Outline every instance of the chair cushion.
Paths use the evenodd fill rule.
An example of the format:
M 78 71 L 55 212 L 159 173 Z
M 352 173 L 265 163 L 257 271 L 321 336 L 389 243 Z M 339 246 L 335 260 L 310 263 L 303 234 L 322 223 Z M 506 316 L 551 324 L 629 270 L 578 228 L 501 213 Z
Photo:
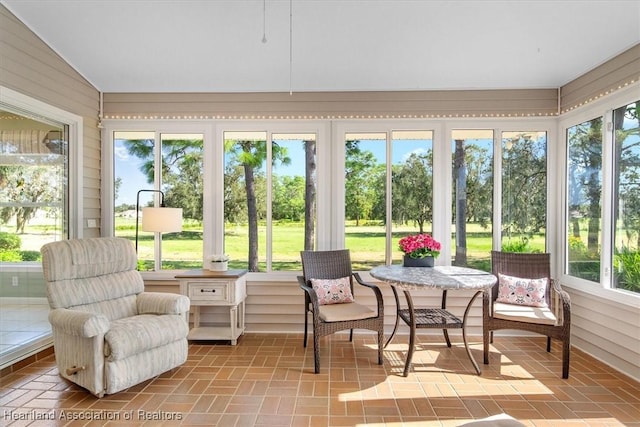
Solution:
M 506 320 L 512 320 L 530 323 L 553 325 L 557 324 L 557 319 L 551 310 L 547 307 L 533 307 L 521 305 L 500 303 L 496 302 L 493 306 L 493 317 Z
M 110 329 L 105 336 L 105 355 L 111 361 L 121 360 L 138 353 L 170 343 L 174 341 L 186 338 L 189 330 L 183 316 L 173 315 L 156 315 L 148 314 L 134 316 L 113 321 Z
M 323 305 L 349 303 L 355 302 L 350 287 L 350 276 L 335 279 L 310 279 L 313 288 L 318 298 L 318 304 Z
M 530 279 L 498 274 L 499 284 L 498 294 L 496 301 L 502 303 L 514 304 L 535 307 L 547 307 L 546 298 L 546 291 L 548 287 L 548 278 Z
M 376 312 L 367 307 L 354 302 L 352 303 L 334 304 L 319 306 L 319 315 L 320 319 L 326 322 L 331 322 L 355 320 L 359 320 L 369 318 L 376 317 Z

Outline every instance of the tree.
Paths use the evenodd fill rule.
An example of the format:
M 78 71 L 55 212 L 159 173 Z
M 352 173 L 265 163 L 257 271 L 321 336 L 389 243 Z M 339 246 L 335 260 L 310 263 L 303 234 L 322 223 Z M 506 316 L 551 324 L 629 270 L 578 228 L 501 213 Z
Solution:
M 305 224 L 304 237 L 304 250 L 313 250 L 315 247 L 314 241 L 315 237 L 315 229 L 316 207 L 317 202 L 316 195 L 316 144 L 315 140 L 303 141 L 305 154 L 305 189 L 304 198 L 305 202 L 304 215 Z
M 279 177 L 273 176 L 273 182 L 274 190 L 273 190 L 272 213 L 273 220 L 286 220 L 294 222 L 299 222 L 303 219 L 305 211 L 305 179 L 300 176 L 287 176 Z
M 203 196 L 202 163 L 203 141 L 190 139 L 162 139 L 161 179 L 163 184 L 162 188 L 165 193 L 165 203 L 169 206 L 180 206 L 183 210 L 185 217 L 199 221 L 203 220 L 203 211 L 202 200 Z M 153 185 L 155 178 L 155 160 L 154 155 L 155 141 L 148 139 L 128 140 L 126 144 L 127 152 L 143 161 L 139 169 L 145 176 L 148 184 Z
M 493 164 L 492 151 L 477 144 L 469 144 L 467 141 L 464 148 L 466 171 L 466 219 L 468 223 L 476 223 L 480 225 L 484 228 L 488 228 L 492 221 L 493 183 Z
M 425 224 L 431 222 L 433 217 L 432 202 L 433 173 L 432 160 L 432 150 L 425 153 L 411 153 L 404 163 L 394 173 L 392 181 L 392 214 L 395 221 L 399 223 L 415 222 L 418 227 L 419 233 L 424 233 Z
M 573 233 L 574 237 L 580 238 L 580 220 L 586 216 L 588 223 L 587 252 L 595 257 L 599 252 L 598 244 L 601 204 L 600 199 L 602 187 L 601 177 L 602 163 L 602 118 L 600 117 L 575 126 L 570 130 L 568 139 L 569 151 L 569 210 L 573 227 Z
M 359 141 L 346 141 L 345 168 L 345 214 L 348 219 L 352 219 L 356 221 L 356 226 L 360 225 L 360 221 L 364 218 L 368 218 L 371 212 L 374 199 L 370 193 L 370 188 L 369 184 L 373 179 L 372 172 L 377 164 L 374 154 L 369 151 L 362 151 L 359 147 Z
M 453 169 L 454 173 L 455 190 L 456 234 L 456 248 L 455 261 L 456 265 L 467 265 L 467 258 L 466 225 L 467 221 L 466 214 L 467 202 L 466 197 L 467 171 L 465 159 L 465 140 L 461 139 L 456 139 L 455 144 L 454 165 Z
M 635 244 L 636 248 L 640 248 L 640 140 L 640 119 L 637 108 L 639 103 L 633 103 L 627 106 L 620 107 L 614 111 L 615 147 L 616 183 L 614 187 L 617 193 L 614 199 L 614 211 L 617 216 L 615 223 L 621 218 L 627 240 L 629 243 L 635 234 L 636 240 Z M 629 121 L 626 125 L 625 120 Z
M 231 223 L 239 223 L 247 221 L 246 203 L 246 199 L 244 191 L 244 175 L 242 165 L 236 162 L 229 162 L 225 164 L 224 183 L 224 197 L 223 201 L 224 211 L 224 216 L 225 220 Z
M 15 218 L 16 224 L 16 233 L 23 234 L 27 223 L 34 218 L 39 209 L 56 210 L 62 209 L 62 200 L 59 199 L 60 181 L 57 168 L 46 166 L 1 166 L 1 173 L 4 185 L 0 191 L 0 199 L 15 202 L 13 206 L 5 206 L 0 211 L 0 218 L 7 224 L 11 218 Z
M 252 272 L 259 272 L 258 257 L 258 215 L 256 183 L 255 171 L 262 168 L 262 167 L 267 158 L 267 150 L 266 141 L 242 140 L 225 140 L 225 152 L 231 154 L 242 166 L 244 173 L 244 180 L 247 209 L 249 247 L 248 250 L 248 270 Z M 287 166 L 290 162 L 286 148 L 282 147 L 275 143 L 272 143 L 272 164 L 279 162 Z
M 503 153 L 502 182 L 502 221 L 503 231 L 510 239 L 513 234 L 525 239 L 546 227 L 547 173 L 546 139 L 533 139 L 530 134 L 525 133 L 516 135 L 505 141 Z

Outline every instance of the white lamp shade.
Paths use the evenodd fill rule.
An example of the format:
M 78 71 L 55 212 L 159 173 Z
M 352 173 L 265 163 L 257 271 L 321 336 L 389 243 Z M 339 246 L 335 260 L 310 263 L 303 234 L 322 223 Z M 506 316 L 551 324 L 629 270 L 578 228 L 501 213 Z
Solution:
M 146 207 L 142 209 L 142 231 L 155 232 L 177 232 L 182 231 L 182 208 L 152 207 Z

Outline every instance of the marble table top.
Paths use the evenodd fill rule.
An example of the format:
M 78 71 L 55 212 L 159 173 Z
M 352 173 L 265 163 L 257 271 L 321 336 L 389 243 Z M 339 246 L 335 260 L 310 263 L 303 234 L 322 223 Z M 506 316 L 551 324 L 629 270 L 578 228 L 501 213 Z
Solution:
M 405 290 L 415 290 L 428 288 L 448 290 L 482 290 L 490 288 L 496 283 L 497 279 L 494 275 L 484 271 L 464 267 L 450 266 L 437 266 L 432 268 L 426 267 L 404 267 L 401 265 L 385 265 L 374 267 L 370 272 L 371 276 L 377 279 L 388 283 L 398 288 Z

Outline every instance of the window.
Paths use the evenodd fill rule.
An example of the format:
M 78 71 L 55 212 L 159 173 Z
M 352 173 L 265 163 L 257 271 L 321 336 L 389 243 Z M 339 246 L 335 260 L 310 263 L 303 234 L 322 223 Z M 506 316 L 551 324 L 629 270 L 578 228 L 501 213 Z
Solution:
M 0 261 L 17 262 L 38 260 L 40 247 L 46 242 L 60 240 L 68 236 L 68 175 L 69 171 L 68 142 L 68 126 L 54 121 L 35 120 L 9 109 L 12 107 L 0 105 L 0 235 L 3 241 L 0 254 Z
M 640 293 L 640 118 L 638 114 L 638 107 L 640 100 L 635 102 L 621 107 L 613 111 L 614 169 L 614 190 L 613 205 L 614 243 L 613 273 L 614 287 Z
M 400 262 L 403 253 L 398 249 L 398 240 L 407 234 L 432 233 L 433 217 L 433 132 L 429 130 L 397 130 L 388 132 L 357 133 L 345 132 L 344 153 L 345 157 L 345 244 L 350 251 L 354 268 L 365 269 L 387 262 Z M 391 192 L 386 191 L 390 186 Z
M 224 131 L 224 251 L 230 258 L 230 268 L 243 268 L 253 272 L 300 270 L 300 250 L 315 250 L 316 228 L 316 146 L 317 136 L 315 132 L 304 133 L 260 131 Z
M 127 238 L 137 242 L 138 266 L 140 271 L 171 269 L 202 268 L 203 228 L 203 134 L 136 132 L 114 132 L 114 232 L 116 236 Z M 142 231 L 140 217 L 143 206 L 159 206 L 163 200 L 167 207 L 182 208 L 183 215 L 182 232 L 155 233 Z
M 0 86 L 0 302 L 2 306 L 0 318 L 0 369 L 51 345 L 51 329 L 47 317 L 49 311 L 41 265 L 40 248 L 46 243 L 71 237 L 82 237 L 82 216 L 78 214 L 78 204 L 82 194 L 82 183 L 79 179 L 82 162 L 77 143 L 83 120 L 77 116 Z
M 566 271 L 569 275 L 595 282 L 600 282 L 601 245 L 600 247 L 602 199 L 603 118 L 599 117 L 571 127 L 567 130 L 567 207 L 566 229 L 567 241 L 567 262 Z
M 453 157 L 452 162 L 452 211 L 454 216 L 452 247 L 455 251 L 452 255 L 452 264 L 460 266 L 467 266 L 490 270 L 490 252 L 492 248 L 493 182 L 493 130 L 453 130 L 451 148 Z
M 503 251 L 518 252 L 542 252 L 546 251 L 547 203 L 547 137 L 546 132 L 510 132 L 502 132 L 502 242 L 501 246 Z

